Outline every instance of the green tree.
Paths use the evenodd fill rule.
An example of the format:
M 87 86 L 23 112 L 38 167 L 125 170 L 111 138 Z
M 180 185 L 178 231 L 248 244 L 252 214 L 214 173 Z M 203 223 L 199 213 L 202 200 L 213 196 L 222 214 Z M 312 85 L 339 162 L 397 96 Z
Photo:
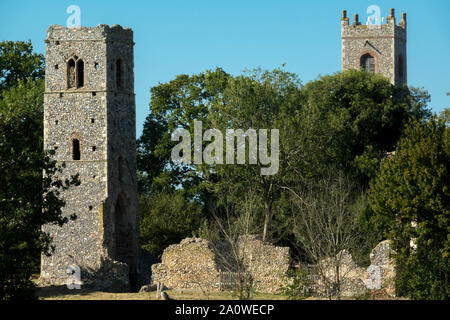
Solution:
M 33 80 L 42 79 L 45 73 L 44 66 L 44 57 L 40 54 L 33 53 L 33 48 L 30 41 L 26 42 L 20 41 L 15 42 L 13 41 L 2 41 L 0 44 L 0 91 L 6 88 L 16 85 L 18 79 L 30 78 Z
M 187 236 L 192 236 L 193 230 L 198 230 L 202 222 L 202 209 L 200 205 L 193 201 L 187 200 L 181 191 L 166 192 L 155 192 L 150 196 L 145 196 L 141 195 L 139 199 L 140 225 L 140 243 L 143 248 L 160 258 L 165 248 L 170 245 L 179 242 Z
M 228 200 L 232 194 L 237 204 L 246 190 L 255 189 L 261 200 L 263 216 L 261 223 L 263 239 L 286 237 L 285 228 L 289 226 L 288 219 L 285 213 L 289 206 L 284 199 L 284 193 L 301 193 L 312 180 L 320 180 L 332 168 L 352 177 L 356 188 L 366 189 L 369 179 L 373 177 L 385 153 L 393 150 L 406 122 L 412 118 L 422 118 L 430 115 L 425 103 L 430 99 L 428 93 L 420 89 L 393 86 L 386 77 L 352 70 L 322 77 L 303 86 L 296 75 L 280 69 L 269 71 L 256 70 L 230 79 L 222 95 L 213 101 L 215 104 L 208 114 L 212 127 L 219 128 L 223 132 L 228 128 L 252 128 L 279 129 L 280 135 L 279 172 L 272 176 L 260 176 L 261 164 L 232 166 L 226 165 L 217 165 L 212 167 L 219 178 L 213 183 L 217 194 L 226 194 Z M 270 233 L 271 223 L 273 228 Z
M 76 177 L 68 181 L 61 181 L 54 178 L 61 172 L 62 168 L 57 166 L 42 149 L 42 126 L 43 80 L 34 81 L 30 79 L 26 81 L 18 80 L 17 86 L 1 91 L 0 96 L 0 299 L 18 299 L 31 298 L 33 285 L 30 279 L 42 252 L 49 253 L 51 240 L 48 234 L 42 232 L 41 225 L 48 223 L 64 224 L 69 218 L 61 216 L 61 209 L 64 205 L 64 201 L 59 198 L 60 192 L 79 182 Z M 43 179 L 43 170 L 45 174 Z
M 388 79 L 378 74 L 373 74 L 362 71 L 349 70 L 331 75 L 324 76 L 307 84 L 304 91 L 306 96 L 304 119 L 314 124 L 312 133 L 318 137 L 314 143 L 325 147 L 325 151 L 314 154 L 319 157 L 315 162 L 317 166 L 326 168 L 330 165 L 335 166 L 354 177 L 356 183 L 366 187 L 369 180 L 375 176 L 381 160 L 387 152 L 393 151 L 406 123 L 412 118 L 420 119 L 431 115 L 427 105 L 430 98 L 428 93 L 422 89 L 393 86 Z
M 0 49 L 0 299 L 21 299 L 33 297 L 33 284 L 30 279 L 32 273 L 38 271 L 41 252 L 51 254 L 51 240 L 48 234 L 42 232 L 41 226 L 47 223 L 64 224 L 70 217 L 60 215 L 64 202 L 60 197 L 60 192 L 79 182 L 76 176 L 69 180 L 61 181 L 57 178 L 63 168 L 50 159 L 51 152 L 45 153 L 43 149 L 43 111 L 44 73 L 42 56 L 32 53 L 31 42 L 0 42 Z
M 303 193 L 292 195 L 293 227 L 296 237 L 306 252 L 309 262 L 313 263 L 314 267 L 309 269 L 311 273 L 317 275 L 320 279 L 317 294 L 321 291 L 327 295 L 330 299 L 335 298 L 340 299 L 342 290 L 356 266 L 353 266 L 346 261 L 348 257 L 346 251 L 354 247 L 359 237 L 358 232 L 360 231 L 356 226 L 357 221 L 366 206 L 365 199 L 355 188 L 350 180 L 341 173 L 330 169 L 329 175 L 322 179 L 312 182 Z
M 175 164 L 171 162 L 171 150 L 178 143 L 171 140 L 171 134 L 178 128 L 186 128 L 193 132 L 193 120 L 205 121 L 213 100 L 222 93 L 229 75 L 219 68 L 214 71 L 209 71 L 192 76 L 180 75 L 168 83 L 163 83 L 151 88 L 152 97 L 150 107 L 151 111 L 144 124 L 143 132 L 137 143 L 137 163 L 140 200 L 141 242 L 145 248 L 159 257 L 166 246 L 178 242 L 184 237 L 190 235 L 200 227 L 199 222 L 208 212 L 207 207 L 216 205 L 214 195 L 205 187 L 205 180 L 214 178 L 199 168 L 192 165 Z M 172 203 L 171 196 L 175 199 Z
M 449 236 L 450 228 L 450 204 L 449 173 L 450 137 L 448 112 L 444 112 L 440 118 L 434 117 L 427 121 L 414 121 L 407 128 L 404 136 L 398 144 L 395 155 L 383 161 L 379 174 L 370 187 L 370 204 L 373 214 L 371 220 L 374 226 L 384 237 L 392 240 L 395 253 L 394 257 L 397 265 L 397 288 L 401 294 L 405 294 L 414 299 L 448 299 L 450 291 L 449 281 L 450 269 L 450 240 Z
M 259 199 L 260 207 L 256 209 L 261 234 L 265 240 L 271 239 L 286 244 L 295 241 L 292 229 L 289 198 L 293 193 L 301 193 L 311 181 L 321 179 L 332 167 L 351 177 L 357 188 L 365 190 L 369 181 L 376 173 L 382 158 L 390 151 L 394 150 L 406 122 L 412 118 L 422 118 L 430 115 L 425 103 L 430 99 L 428 93 L 421 89 L 393 86 L 386 77 L 352 70 L 322 77 L 303 86 L 296 75 L 279 68 L 272 71 L 251 70 L 239 76 L 231 76 L 219 69 L 191 76 L 181 75 L 174 80 L 151 89 L 152 94 L 151 113 L 146 122 L 143 134 L 139 141 L 140 165 L 142 180 L 149 191 L 163 188 L 184 189 L 187 199 L 197 199 L 202 206 L 206 217 L 211 210 L 220 210 L 221 201 L 241 206 L 242 194 L 251 191 Z M 170 138 L 173 131 L 178 128 L 188 129 L 192 135 L 194 119 L 202 121 L 204 130 L 217 127 L 224 135 L 227 129 L 278 129 L 280 140 L 279 169 L 275 175 L 261 176 L 262 164 L 250 165 L 247 152 L 245 165 L 174 165 L 170 160 L 170 153 L 175 144 Z M 368 230 L 362 217 L 360 230 Z M 360 242 L 374 243 L 362 237 Z M 204 142 L 203 148 L 210 142 Z M 268 148 L 270 153 L 270 136 Z
M 171 140 L 171 134 L 178 128 L 189 129 L 193 134 L 193 120 L 199 120 L 205 123 L 213 100 L 223 92 L 229 75 L 219 68 L 218 69 L 190 76 L 181 74 L 171 81 L 151 88 L 151 96 L 150 113 L 146 119 L 143 132 L 138 141 L 137 163 L 140 176 L 140 192 L 149 192 L 161 190 L 174 190 L 181 187 L 185 190 L 185 196 L 192 198 L 201 198 L 204 203 L 208 202 L 210 194 L 206 190 L 203 183 L 206 178 L 203 172 L 194 166 L 181 164 L 177 165 L 173 164 L 170 157 L 172 148 L 178 143 Z
M 272 71 L 262 71 L 258 69 L 246 72 L 240 76 L 229 78 L 227 86 L 222 95 L 214 101 L 214 105 L 208 116 L 212 128 L 217 128 L 225 135 L 227 129 L 241 129 L 245 132 L 249 129 L 267 129 L 268 143 L 267 148 L 270 156 L 275 157 L 271 152 L 271 129 L 279 130 L 279 151 L 275 174 L 269 175 L 262 175 L 261 170 L 269 165 L 262 164 L 260 154 L 256 165 L 249 163 L 249 138 L 246 138 L 246 155 L 245 164 L 235 165 L 226 164 L 213 166 L 214 171 L 218 178 L 208 186 L 220 197 L 226 197 L 228 202 L 232 201 L 238 206 L 242 206 L 243 194 L 251 192 L 255 197 L 259 198 L 260 208 L 255 208 L 260 214 L 260 231 L 263 241 L 274 239 L 278 240 L 283 237 L 288 226 L 286 219 L 279 219 L 283 214 L 283 188 L 295 179 L 295 172 L 301 171 L 300 166 L 302 148 L 299 137 L 304 133 L 299 130 L 300 123 L 298 113 L 302 106 L 302 84 L 296 75 L 278 68 Z M 237 164 L 237 152 L 235 152 L 234 164 Z

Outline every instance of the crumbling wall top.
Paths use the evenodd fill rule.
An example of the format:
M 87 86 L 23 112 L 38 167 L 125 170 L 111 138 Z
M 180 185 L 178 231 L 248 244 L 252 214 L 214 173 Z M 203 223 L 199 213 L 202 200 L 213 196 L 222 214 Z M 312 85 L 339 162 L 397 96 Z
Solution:
M 126 27 L 122 27 L 116 24 L 111 26 L 104 24 L 100 24 L 95 27 L 66 27 L 58 25 L 51 25 L 47 30 L 47 41 L 63 41 L 86 40 L 103 40 L 110 39 L 108 40 L 129 41 L 133 42 L 133 32 L 130 28 Z

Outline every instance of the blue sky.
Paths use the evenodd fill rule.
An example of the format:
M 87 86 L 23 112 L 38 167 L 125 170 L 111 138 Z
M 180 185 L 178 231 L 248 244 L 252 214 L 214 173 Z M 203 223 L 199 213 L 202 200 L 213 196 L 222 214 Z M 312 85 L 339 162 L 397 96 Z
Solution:
M 81 10 L 81 26 L 94 26 L 102 24 L 129 26 L 134 30 L 135 44 L 135 84 L 137 119 L 137 134 L 140 135 L 145 118 L 148 113 L 150 97 L 149 89 L 161 82 L 167 82 L 179 74 L 192 74 L 219 67 L 236 76 L 244 70 L 256 68 L 273 69 L 286 62 L 286 70 L 297 73 L 304 83 L 316 78 L 321 74 L 331 74 L 341 69 L 340 18 L 341 10 L 346 9 L 350 17 L 359 12 L 360 21 L 366 21 L 368 5 L 378 5 L 381 10 L 381 16 L 386 17 L 391 7 L 395 8 L 398 22 L 402 11 L 407 13 L 408 27 L 408 83 L 413 86 L 426 88 L 432 96 L 431 107 L 435 113 L 449 107 L 450 97 L 445 94 L 450 91 L 450 18 L 450 0 L 407 1 L 388 0 L 340 0 L 293 1 L 282 0 L 260 1 L 247 0 L 207 1 L 201 0 L 129 1 L 84 0 L 20 1 L 0 0 L 0 40 L 31 40 L 37 53 L 45 53 L 44 40 L 48 26 L 52 24 L 65 25 L 69 16 L 66 12 L 68 5 L 78 5 Z

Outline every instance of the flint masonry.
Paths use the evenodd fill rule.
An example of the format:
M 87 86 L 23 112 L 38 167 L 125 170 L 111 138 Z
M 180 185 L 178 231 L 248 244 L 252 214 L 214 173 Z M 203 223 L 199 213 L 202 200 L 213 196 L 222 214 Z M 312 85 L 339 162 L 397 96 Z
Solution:
M 42 256 L 40 284 L 66 285 L 68 266 L 80 266 L 82 284 L 105 290 L 133 290 L 150 279 L 145 270 L 150 270 L 151 261 L 141 258 L 146 254 L 139 248 L 138 239 L 139 234 L 138 219 L 136 173 L 136 155 L 133 38 L 133 30 L 116 25 L 111 26 L 101 25 L 91 28 L 69 28 L 53 25 L 47 30 L 46 47 L 46 67 L 44 109 L 44 148 L 55 150 L 54 158 L 59 164 L 66 163 L 62 179 L 78 173 L 82 184 L 65 191 L 61 196 L 67 201 L 62 214 L 66 216 L 76 213 L 77 219 L 62 226 L 47 225 L 42 228 L 52 236 L 56 250 L 51 256 Z M 342 70 L 354 69 L 383 74 L 395 85 L 407 84 L 406 35 L 406 14 L 402 13 L 401 20 L 397 26 L 393 8 L 385 23 L 378 26 L 362 25 L 356 13 L 351 26 L 346 11 L 342 11 L 341 25 L 342 43 Z
M 353 23 L 349 24 L 349 19 L 345 10 L 342 11 L 341 24 L 342 50 L 342 70 L 354 69 L 358 70 L 363 69 L 375 73 L 379 73 L 389 78 L 392 84 L 401 85 L 407 83 L 407 32 L 406 13 L 401 13 L 401 19 L 397 26 L 394 9 L 390 9 L 390 15 L 386 18 L 386 22 L 379 25 L 362 25 L 359 21 L 358 13 L 354 15 Z
M 79 172 L 82 185 L 73 187 L 61 196 L 67 201 L 62 213 L 67 216 L 75 212 L 78 218 L 61 227 L 47 224 L 44 229 L 53 239 L 56 249 L 52 257 L 42 256 L 40 283 L 59 285 L 66 283 L 68 266 L 75 265 L 81 267 L 81 282 L 95 286 L 115 286 L 124 290 L 136 288 L 139 271 L 138 218 L 137 209 L 135 111 L 133 56 L 133 30 L 116 25 L 111 26 L 101 25 L 91 28 L 69 28 L 53 25 L 47 30 L 46 47 L 46 67 L 44 109 L 44 139 L 45 149 L 55 149 L 54 161 L 67 164 L 62 179 Z

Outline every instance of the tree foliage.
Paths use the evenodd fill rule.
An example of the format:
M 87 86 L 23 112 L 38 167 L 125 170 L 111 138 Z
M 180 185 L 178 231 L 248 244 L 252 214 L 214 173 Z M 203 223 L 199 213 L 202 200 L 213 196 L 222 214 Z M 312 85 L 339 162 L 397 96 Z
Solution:
M 448 127 L 449 121 L 448 112 L 444 112 L 441 118 L 434 117 L 426 121 L 414 121 L 407 128 L 404 136 L 400 141 L 396 150 L 395 155 L 383 161 L 378 177 L 371 183 L 370 192 L 370 203 L 373 214 L 371 220 L 376 229 L 385 237 L 392 240 L 398 271 L 397 287 L 400 292 L 416 299 L 449 299 L 450 251 L 450 241 L 449 237 L 450 227 L 450 197 L 449 180 L 450 132 Z
M 364 196 L 360 193 L 342 173 L 331 171 L 328 176 L 309 184 L 307 189 L 300 193 L 292 195 L 293 229 L 299 242 L 306 252 L 306 257 L 313 266 L 310 271 L 320 277 L 319 290 L 324 292 L 330 298 L 340 299 L 343 285 L 353 270 L 346 259 L 348 250 L 354 248 L 359 236 L 356 224 L 366 205 Z
M 33 80 L 42 79 L 44 76 L 44 57 L 40 54 L 33 53 L 33 48 L 31 42 L 16 41 L 2 41 L 0 44 L 0 90 L 2 90 L 17 85 L 17 80 L 22 79 L 30 78 Z
M 177 243 L 186 237 L 192 236 L 192 230 L 198 230 L 202 222 L 201 207 L 196 202 L 187 200 L 183 195 L 181 191 L 173 191 L 169 192 L 156 192 L 149 196 L 141 195 L 139 199 L 140 225 L 140 243 L 142 247 L 158 257 L 161 257 L 163 250 L 171 244 Z
M 247 154 L 245 164 L 233 165 L 226 164 L 213 166 L 218 179 L 209 184 L 210 189 L 214 191 L 218 196 L 226 196 L 228 201 L 232 201 L 238 205 L 242 205 L 243 193 L 252 193 L 259 198 L 260 226 L 260 230 L 263 241 L 273 238 L 281 238 L 285 231 L 281 222 L 276 219 L 284 213 L 280 210 L 283 206 L 282 188 L 294 179 L 293 168 L 299 169 L 301 147 L 298 143 L 296 132 L 300 126 L 298 114 L 302 99 L 302 84 L 296 75 L 277 68 L 271 72 L 258 70 L 248 71 L 240 76 L 229 78 L 227 86 L 220 98 L 215 101 L 209 116 L 212 127 L 220 130 L 225 135 L 226 129 L 242 129 L 245 133 L 246 129 L 268 129 L 268 142 L 267 149 L 271 153 L 271 129 L 277 129 L 280 133 L 280 151 L 278 159 L 278 171 L 272 175 L 261 175 L 261 169 L 268 166 L 262 164 L 260 154 L 256 165 L 250 164 L 248 155 L 250 147 L 248 142 L 245 148 Z M 272 224 L 280 222 L 276 228 L 271 228 Z M 236 154 L 233 164 L 237 163 Z
M 232 76 L 219 69 L 190 76 L 182 75 L 171 81 L 152 88 L 151 112 L 145 123 L 143 134 L 139 140 L 138 168 L 147 192 L 154 190 L 173 190 L 181 188 L 188 199 L 197 199 L 202 206 L 205 217 L 211 218 L 208 212 L 220 209 L 224 202 L 233 202 L 235 206 L 242 206 L 243 193 L 252 192 L 259 201 L 259 207 L 255 209 L 260 228 L 258 232 L 266 239 L 283 244 L 297 243 L 293 234 L 290 195 L 303 191 L 311 181 L 321 180 L 332 167 L 350 177 L 358 189 L 365 190 L 370 179 L 374 177 L 385 154 L 394 149 L 407 121 L 430 116 L 426 105 L 430 96 L 422 89 L 393 86 L 384 76 L 351 70 L 322 77 L 303 85 L 296 75 L 279 68 L 272 71 L 247 71 L 238 76 Z M 279 170 L 275 175 L 261 176 L 260 171 L 263 164 L 249 165 L 247 150 L 246 165 L 215 164 L 211 165 L 176 165 L 170 161 L 170 153 L 176 142 L 171 141 L 171 133 L 178 128 L 186 128 L 193 134 L 193 120 L 202 121 L 203 129 L 217 128 L 225 135 L 226 129 L 278 129 L 280 136 Z M 360 237 L 360 245 L 366 243 L 372 245 L 374 236 L 370 234 L 368 238 Z M 359 230 L 368 230 L 365 219 L 361 216 Z M 368 244 L 362 252 L 367 255 L 370 249 Z M 203 149 L 209 143 L 204 141 Z
M 57 167 L 55 162 L 50 159 L 50 153 L 44 153 L 42 136 L 43 128 L 43 101 L 44 79 L 35 79 L 43 76 L 43 67 L 39 56 L 31 53 L 32 49 L 31 44 L 2 42 L 0 56 L 1 69 L 0 96 L 0 299 L 18 299 L 31 298 L 33 285 L 30 278 L 39 262 L 41 252 L 50 253 L 51 245 L 51 238 L 41 230 L 41 225 L 48 223 L 63 224 L 70 218 L 61 214 L 64 202 L 60 197 L 60 192 L 79 182 L 77 177 L 64 181 L 55 178 L 61 173 L 62 167 Z
M 431 112 L 425 107 L 430 99 L 428 93 L 421 89 L 394 86 L 382 75 L 350 70 L 336 74 L 324 76 L 307 84 L 305 88 L 306 101 L 303 117 L 312 123 L 315 131 L 310 133 L 316 137 L 314 143 L 326 149 L 316 153 L 320 158 L 315 161 L 317 166 L 327 168 L 330 164 L 353 176 L 357 183 L 367 187 L 368 180 L 375 176 L 381 160 L 387 152 L 393 151 L 406 123 L 412 118 L 418 119 L 429 116 Z

